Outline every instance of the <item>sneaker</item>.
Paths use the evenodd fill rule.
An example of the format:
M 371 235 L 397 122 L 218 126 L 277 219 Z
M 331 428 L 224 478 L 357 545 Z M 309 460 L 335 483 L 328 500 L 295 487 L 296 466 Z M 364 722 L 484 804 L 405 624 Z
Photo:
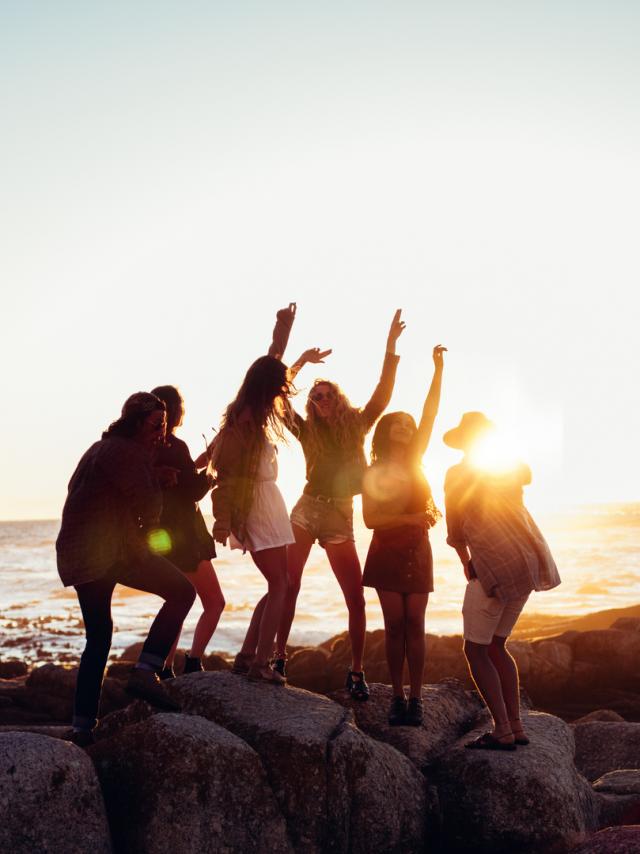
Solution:
M 366 682 L 364 671 L 359 672 L 350 670 L 347 675 L 346 688 L 353 699 L 360 701 L 364 701 L 368 700 L 370 694 L 369 687 Z
M 393 697 L 389 710 L 388 717 L 388 723 L 392 726 L 400 726 L 405 725 L 407 712 L 407 701 L 404 695 Z
M 406 720 L 407 725 L 412 726 L 421 726 L 424 720 L 422 700 L 416 697 L 410 697 L 408 704 Z
M 83 749 L 95 743 L 94 735 L 92 730 L 74 730 L 69 738 L 70 742 Z
M 283 677 L 286 678 L 286 657 L 278 657 L 273 660 L 272 665 L 274 671 L 278 673 Z
M 154 671 L 144 670 L 136 667 L 132 672 L 126 685 L 125 689 L 127 693 L 135 697 L 145 700 L 156 707 L 171 711 L 179 711 L 181 707 L 176 703 L 166 694 L 158 675 Z
M 160 680 L 163 681 L 174 679 L 176 675 L 174 670 L 172 666 L 168 667 L 165 667 L 161 670 L 157 672 Z
M 201 657 L 191 657 L 185 654 L 184 674 L 196 672 L 200 672 L 205 671 L 201 661 Z

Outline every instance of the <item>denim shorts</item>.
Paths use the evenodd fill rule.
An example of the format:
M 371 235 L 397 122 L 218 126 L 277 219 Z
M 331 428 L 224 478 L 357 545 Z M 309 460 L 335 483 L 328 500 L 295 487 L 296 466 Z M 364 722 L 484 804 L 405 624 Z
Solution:
M 291 523 L 303 529 L 323 547 L 327 545 L 340 544 L 346 542 L 354 542 L 353 523 L 353 503 L 352 498 L 338 499 L 319 497 L 303 494 L 294 507 L 291 514 Z

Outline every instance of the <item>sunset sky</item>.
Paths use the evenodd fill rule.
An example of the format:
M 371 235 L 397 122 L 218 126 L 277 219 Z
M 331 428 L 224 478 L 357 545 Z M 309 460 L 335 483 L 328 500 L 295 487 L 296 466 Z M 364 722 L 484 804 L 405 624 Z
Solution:
M 640 6 L 630 2 L 330 2 L 54 2 L 0 3 L 0 87 L 4 128 L 0 137 L 2 326 L 1 519 L 58 517 L 76 460 L 118 413 L 129 393 L 169 382 L 182 387 L 188 412 L 182 434 L 197 455 L 252 360 L 266 351 L 276 309 L 295 299 L 299 308 L 288 357 L 314 345 L 335 349 L 326 365 L 306 367 L 297 384 L 303 389 L 319 374 L 338 381 L 354 403 L 364 404 L 379 375 L 388 323 L 399 306 L 408 326 L 397 347 L 402 357 L 392 407 L 419 414 L 432 372 L 431 349 L 438 342 L 447 346 L 442 406 L 424 465 L 438 499 L 445 469 L 458 459 L 440 440 L 465 410 L 481 409 L 516 436 L 535 473 L 529 503 L 541 507 L 640 499 L 640 424 L 638 307 L 640 163 Z M 282 488 L 290 504 L 302 488 L 302 456 L 294 443 L 281 454 Z

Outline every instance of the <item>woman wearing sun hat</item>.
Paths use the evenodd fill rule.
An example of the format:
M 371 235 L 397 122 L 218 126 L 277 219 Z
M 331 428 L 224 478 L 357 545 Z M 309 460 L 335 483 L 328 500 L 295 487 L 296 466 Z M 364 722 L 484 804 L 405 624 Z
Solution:
M 516 663 L 506 648 L 506 642 L 532 591 L 548 590 L 560 584 L 560 577 L 547 543 L 523 503 L 523 487 L 532 480 L 528 465 L 519 463 L 498 471 L 484 469 L 474 462 L 473 451 L 479 444 L 495 435 L 495 426 L 482 412 L 468 412 L 463 415 L 459 425 L 445 434 L 443 440 L 448 446 L 464 452 L 463 461 L 448 470 L 445 479 L 445 503 L 448 534 L 447 541 L 458 553 L 468 582 L 463 603 L 464 650 L 472 676 L 493 717 L 494 729 L 469 743 L 467 747 L 477 749 L 514 750 L 517 744 L 529 744 L 519 717 L 519 681 Z

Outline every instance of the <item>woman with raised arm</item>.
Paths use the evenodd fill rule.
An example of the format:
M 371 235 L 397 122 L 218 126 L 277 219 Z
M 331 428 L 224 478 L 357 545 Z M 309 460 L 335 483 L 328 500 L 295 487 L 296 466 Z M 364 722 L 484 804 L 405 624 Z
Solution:
M 174 434 L 184 420 L 184 400 L 179 390 L 170 384 L 154 388 L 151 392 L 165 403 L 167 415 L 167 433 L 165 441 L 157 450 L 156 465 L 167 467 L 175 473 L 174 482 L 163 489 L 163 503 L 160 526 L 163 532 L 163 555 L 186 575 L 195 588 L 204 608 L 196 626 L 189 654 L 185 654 L 184 673 L 203 671 L 201 659 L 217 625 L 226 603 L 212 561 L 216 554 L 214 541 L 208 531 L 198 503 L 211 489 L 213 479 L 207 471 L 198 471 L 185 443 Z M 174 678 L 173 664 L 179 637 L 177 636 L 160 675 L 161 680 Z
M 351 642 L 352 662 L 347 674 L 346 687 L 355 699 L 367 700 L 369 693 L 363 669 L 363 657 L 366 627 L 365 606 L 360 565 L 355 546 L 353 530 L 353 496 L 361 492 L 363 473 L 366 467 L 364 452 L 364 438 L 390 401 L 399 357 L 395 353 L 396 343 L 405 326 L 399 309 L 395 314 L 388 335 L 381 377 L 369 401 L 362 409 L 353 407 L 337 384 L 319 378 L 313 384 L 307 398 L 305 419 L 296 413 L 292 413 L 291 429 L 302 445 L 306 463 L 307 482 L 302 495 L 292 511 L 291 522 L 296 542 L 288 549 L 289 584 L 282 618 L 278 629 L 275 666 L 280 673 L 285 674 L 286 645 L 294 615 L 302 575 L 312 544 L 317 540 L 326 551 L 329 562 L 343 593 L 349 614 L 349 633 Z M 325 354 L 308 350 L 291 368 L 293 377 L 306 361 L 320 361 Z
M 226 409 L 221 429 L 211 448 L 211 465 L 216 474 L 216 484 L 212 493 L 214 522 L 213 535 L 216 542 L 249 552 L 255 564 L 267 581 L 268 591 L 256 606 L 242 647 L 235 659 L 233 670 L 252 679 L 283 685 L 286 679 L 270 667 L 269 663 L 287 584 L 287 545 L 295 541 L 285 504 L 276 482 L 278 468 L 275 441 L 282 438 L 287 399 L 291 391 L 287 368 L 280 359 L 284 352 L 297 307 L 293 302 L 287 308 L 279 312 L 269 355 L 258 358 L 249 368 L 235 399 Z
M 153 450 L 164 436 L 166 425 L 165 404 L 153 394 L 138 392 L 125 401 L 121 415 L 83 455 L 71 479 L 62 515 L 61 529 L 56 542 L 58 572 L 65 587 L 73 585 L 77 593 L 85 626 L 86 644 L 79 666 L 73 716 L 74 740 L 80 745 L 90 744 L 97 717 L 103 677 L 112 638 L 111 600 L 115 585 L 119 584 L 163 597 L 165 601 L 153 622 L 136 666 L 129 679 L 126 691 L 164 708 L 179 708 L 165 693 L 156 673 L 162 666 L 195 597 L 195 590 L 179 570 L 149 547 L 149 535 L 157 526 L 161 509 L 161 491 L 153 465 Z
M 440 402 L 444 347 L 438 345 L 433 350 L 434 372 L 418 427 L 410 414 L 403 412 L 388 413 L 378 421 L 372 443 L 372 464 L 364 477 L 363 514 L 366 526 L 374 531 L 364 568 L 363 585 L 376 588 L 384 616 L 386 654 L 394 696 L 389 713 L 389 724 L 418 726 L 423 722 L 422 689 L 425 654 L 425 614 L 429 593 L 433 591 L 432 555 L 427 530 L 434 525 L 440 515 L 434 504 L 429 485 L 421 469 L 422 459 L 428 446 Z M 408 704 L 404 691 L 403 676 L 405 659 L 409 669 L 410 689 Z

